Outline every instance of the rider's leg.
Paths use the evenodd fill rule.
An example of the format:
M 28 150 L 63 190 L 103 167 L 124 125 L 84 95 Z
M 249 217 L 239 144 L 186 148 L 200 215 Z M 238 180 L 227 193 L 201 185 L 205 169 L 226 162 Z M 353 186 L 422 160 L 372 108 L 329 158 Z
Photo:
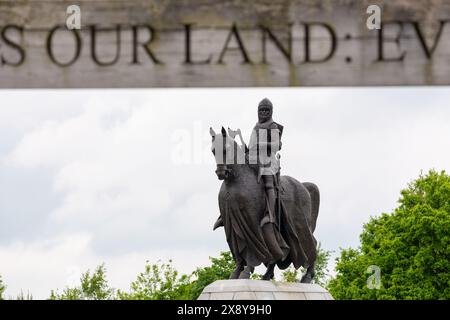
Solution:
M 275 217 L 276 211 L 276 202 L 275 185 L 274 176 L 270 175 L 263 175 L 264 184 L 267 197 L 268 201 L 269 209 L 272 213 L 272 217 Z
M 263 178 L 266 194 L 269 212 L 269 214 L 264 217 L 262 221 L 262 229 L 265 241 L 270 252 L 271 252 L 272 258 L 268 263 L 274 263 L 283 258 L 283 253 L 275 236 L 276 211 L 275 210 L 276 206 L 275 183 L 273 175 L 263 175 L 262 178 Z
M 270 175 L 262 175 L 263 180 L 265 189 L 265 194 L 266 196 L 269 214 L 264 216 L 261 222 L 261 226 L 267 223 L 275 223 L 276 221 L 276 196 L 275 191 L 274 176 Z

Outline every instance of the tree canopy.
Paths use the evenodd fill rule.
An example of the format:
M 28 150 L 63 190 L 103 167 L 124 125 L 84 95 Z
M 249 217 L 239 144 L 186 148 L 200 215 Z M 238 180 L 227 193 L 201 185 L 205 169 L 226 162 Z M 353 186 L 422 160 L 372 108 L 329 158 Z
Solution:
M 217 280 L 228 279 L 235 268 L 235 263 L 232 257 L 231 252 L 227 251 L 225 252 L 221 252 L 219 257 L 217 258 L 210 257 L 211 265 L 206 267 L 201 268 L 197 268 L 193 273 L 195 280 L 191 284 L 191 291 L 190 298 L 196 300 L 206 286 L 212 283 Z
M 189 299 L 190 287 L 190 276 L 186 275 L 179 276 L 178 271 L 172 266 L 172 262 L 170 259 L 168 263 L 163 263 L 151 264 L 147 261 L 144 272 L 140 273 L 135 281 L 132 282 L 130 288 L 130 292 L 118 291 L 117 298 L 123 300 L 172 300 Z
M 67 287 L 60 295 L 57 290 L 55 291 L 52 290 L 50 298 L 52 300 L 103 300 L 112 299 L 114 296 L 114 289 L 110 288 L 107 281 L 106 276 L 106 267 L 102 264 L 95 269 L 95 271 L 91 274 L 89 270 L 82 274 L 80 280 L 80 286 L 72 288 Z
M 432 170 L 425 175 L 421 174 L 419 178 L 409 184 L 401 193 L 398 207 L 390 214 L 384 213 L 378 217 L 372 217 L 369 222 L 364 225 L 359 248 L 342 250 L 336 265 L 337 276 L 330 281 L 328 288 L 335 299 L 450 299 L 450 176 L 443 171 L 439 172 Z M 375 273 L 380 271 L 378 279 Z
M 210 257 L 211 265 L 204 267 L 200 267 L 190 274 L 181 274 L 173 267 L 171 259 L 167 262 L 159 261 L 153 264 L 147 261 L 143 272 L 139 273 L 136 279 L 132 282 L 128 291 L 116 290 L 110 287 L 106 278 L 106 270 L 104 265 L 98 266 L 92 274 L 88 271 L 83 274 L 80 279 L 80 285 L 72 288 L 65 288 L 62 293 L 58 293 L 58 290 L 51 292 L 50 299 L 59 300 L 104 300 L 109 299 L 132 300 L 196 300 L 206 286 L 217 280 L 228 279 L 235 268 L 235 264 L 230 251 L 220 253 L 219 257 Z M 325 280 L 327 261 L 329 252 L 319 248 L 315 281 L 320 284 Z M 298 282 L 300 273 L 293 269 L 286 273 L 292 274 L 296 273 L 294 277 L 284 276 L 285 281 Z M 257 274 L 252 278 L 258 278 Z

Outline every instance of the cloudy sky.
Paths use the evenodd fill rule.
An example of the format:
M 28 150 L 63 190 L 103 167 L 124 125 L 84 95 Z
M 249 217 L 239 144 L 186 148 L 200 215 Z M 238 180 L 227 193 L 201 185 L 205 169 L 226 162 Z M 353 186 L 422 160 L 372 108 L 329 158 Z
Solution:
M 209 263 L 208 257 L 227 249 L 223 229 L 211 231 L 218 214 L 217 195 L 220 185 L 214 173 L 214 159 L 210 151 L 209 126 L 241 128 L 247 141 L 256 119 L 256 105 L 265 96 L 274 102 L 274 119 L 285 126 L 281 163 L 283 174 L 290 175 L 301 181 L 313 181 L 320 187 L 322 200 L 316 236 L 324 248 L 338 252 L 340 247 L 357 247 L 362 225 L 372 216 L 391 211 L 396 205 L 400 190 L 423 171 L 433 168 L 450 170 L 450 88 L 396 88 L 227 89 L 97 90 L 0 90 L 0 273 L 8 287 L 5 296 L 16 296 L 20 291 L 32 293 L 35 298 L 47 298 L 51 290 L 73 284 L 81 272 L 105 262 L 111 286 L 128 290 L 130 283 L 149 261 L 173 259 L 177 269 L 186 273 Z

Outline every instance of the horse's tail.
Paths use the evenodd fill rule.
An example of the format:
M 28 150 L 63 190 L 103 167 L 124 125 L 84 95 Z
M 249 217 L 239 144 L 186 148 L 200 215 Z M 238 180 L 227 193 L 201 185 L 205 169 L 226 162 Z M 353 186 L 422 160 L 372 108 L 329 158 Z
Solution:
M 308 182 L 306 182 L 302 184 L 305 186 L 309 193 L 311 198 L 312 209 L 311 216 L 311 232 L 315 232 L 314 231 L 316 227 L 316 223 L 318 216 L 320 201 L 320 193 L 318 187 L 314 183 Z

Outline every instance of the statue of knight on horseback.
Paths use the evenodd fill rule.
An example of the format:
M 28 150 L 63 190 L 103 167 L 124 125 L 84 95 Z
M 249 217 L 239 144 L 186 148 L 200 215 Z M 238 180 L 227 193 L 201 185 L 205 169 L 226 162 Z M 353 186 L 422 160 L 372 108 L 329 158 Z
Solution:
M 219 193 L 219 201 L 220 215 L 213 228 L 224 227 L 227 241 L 236 264 L 236 268 L 230 278 L 248 279 L 256 266 L 264 263 L 267 269 L 263 277 L 264 281 L 274 278 L 274 269 L 276 265 L 281 269 L 286 269 L 292 263 L 296 269 L 304 266 L 307 271 L 300 282 L 310 283 L 314 276 L 314 265 L 316 258 L 316 240 L 313 235 L 318 214 L 320 198 L 319 191 L 314 183 L 301 183 L 289 176 L 280 176 L 280 155 L 283 126 L 272 120 L 273 106 L 269 99 L 263 99 L 258 106 L 258 121 L 253 129 L 248 148 L 244 142 L 240 130 L 222 129 L 218 135 L 211 127 L 210 132 L 212 139 L 212 151 L 216 159 L 217 168 L 216 173 L 219 179 L 224 181 Z M 241 146 L 234 140 L 238 134 Z

